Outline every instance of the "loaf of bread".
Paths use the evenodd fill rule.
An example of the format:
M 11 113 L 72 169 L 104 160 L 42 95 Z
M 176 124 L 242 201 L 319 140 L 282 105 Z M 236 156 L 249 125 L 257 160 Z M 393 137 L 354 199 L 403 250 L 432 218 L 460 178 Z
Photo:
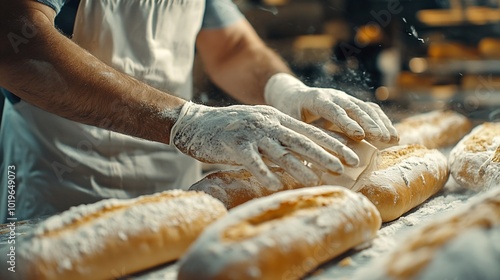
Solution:
M 381 219 L 375 207 L 363 196 L 342 187 L 328 186 L 319 186 L 285 191 L 251 201 L 230 210 L 228 215 L 209 226 L 200 236 L 181 259 L 178 274 L 178 280 L 231 279 L 240 280 L 251 279 L 268 280 L 283 279 L 300 279 L 319 265 L 357 245 L 372 240 L 381 225 Z
M 476 59 L 480 58 L 479 51 L 475 46 L 470 46 L 460 42 L 449 42 L 446 41 L 442 42 L 429 42 L 428 47 L 427 53 L 430 58 L 439 59 L 458 59 L 462 60 L 467 59 Z
M 420 145 L 404 145 L 402 146 L 396 146 L 382 150 L 379 154 L 375 165 L 372 171 L 359 178 L 356 184 L 359 191 L 367 197 L 378 209 L 384 222 L 390 221 L 398 218 L 403 214 L 417 206 L 439 191 L 445 184 L 449 176 L 449 171 L 446 158 L 440 151 L 433 149 L 428 149 Z
M 175 190 L 126 200 L 108 199 L 93 204 L 74 207 L 58 215 L 49 218 L 43 222 L 26 238 L 16 240 L 15 246 L 16 260 L 16 273 L 5 270 L 0 271 L 0 279 L 20 279 L 27 280 L 60 279 L 64 280 L 113 279 L 178 259 L 198 236 L 206 226 L 225 215 L 227 211 L 221 202 L 202 192 L 190 192 Z
M 450 9 L 426 9 L 420 10 L 416 12 L 416 16 L 418 20 L 426 25 L 435 26 L 445 26 L 462 24 L 465 20 L 465 16 L 462 10 L 455 8 Z
M 271 171 L 279 178 L 282 183 L 281 189 L 271 190 L 259 182 L 250 172 L 243 168 L 239 169 L 217 171 L 209 174 L 202 179 L 191 186 L 188 190 L 197 191 L 202 191 L 220 200 L 226 207 L 228 210 L 252 199 L 267 196 L 273 193 L 286 190 L 301 188 L 305 187 L 282 169 L 283 168 L 276 167 L 271 167 Z
M 448 213 L 443 216 L 435 218 L 414 231 L 410 231 L 385 258 L 373 261 L 370 265 L 358 272 L 353 279 L 379 279 L 390 280 L 433 279 L 458 279 L 462 280 L 475 279 L 497 279 L 500 274 L 500 242 L 500 188 L 491 190 L 471 199 L 464 207 Z
M 349 183 L 348 189 L 359 191 L 367 197 L 378 209 L 384 222 L 393 220 L 422 203 L 441 189 L 449 178 L 449 171 L 446 157 L 436 149 L 428 149 L 420 145 L 402 145 L 388 148 L 378 152 L 372 161 L 360 175 L 354 184 L 350 184 L 351 178 L 346 175 L 334 175 L 327 173 L 317 173 L 321 178 L 323 184 L 337 185 L 347 187 L 346 183 Z M 281 179 L 283 187 L 276 191 L 269 190 L 244 169 L 218 171 L 207 176 L 192 186 L 189 190 L 197 190 L 205 192 L 222 201 L 225 206 L 229 209 L 255 198 L 266 196 L 278 191 L 301 188 L 305 187 L 279 167 L 275 167 L 271 170 Z
M 225 170 L 213 172 L 190 187 L 189 190 L 200 191 L 205 192 L 222 201 L 227 208 L 230 209 L 252 199 L 269 195 L 276 192 L 306 187 L 280 167 L 270 167 L 271 171 L 278 177 L 282 184 L 280 188 L 275 190 L 271 190 L 259 182 L 250 172 L 245 169 Z M 360 160 L 358 166 L 354 167 L 345 166 L 343 175 L 329 173 L 320 167 L 312 164 L 308 164 L 317 175 L 322 185 L 338 185 L 352 189 L 356 182 L 358 175 L 371 166 L 378 150 L 367 142 L 363 140 L 359 142 L 337 135 L 337 139 L 345 144 L 353 150 L 358 155 Z
M 496 185 L 500 185 L 500 122 L 488 122 L 477 126 L 456 145 L 451 151 L 449 156 L 450 170 L 453 177 L 461 186 L 475 190 L 481 190 L 489 188 Z
M 472 125 L 469 119 L 459 113 L 452 111 L 447 111 L 438 110 L 415 115 L 404 119 L 394 125 L 399 134 L 400 138 L 399 145 L 414 144 L 419 144 L 431 149 L 444 148 L 455 144 L 465 135 L 470 132 Z

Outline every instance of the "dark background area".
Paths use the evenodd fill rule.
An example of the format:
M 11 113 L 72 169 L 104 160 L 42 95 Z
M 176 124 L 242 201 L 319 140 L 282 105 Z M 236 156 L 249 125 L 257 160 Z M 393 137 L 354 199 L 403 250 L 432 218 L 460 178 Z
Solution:
M 312 86 L 337 88 L 361 99 L 379 103 L 396 120 L 402 115 L 442 108 L 452 108 L 471 117 L 485 118 L 500 107 L 500 9 L 498 0 L 421 0 L 417 1 L 399 0 L 234 0 L 241 10 L 267 44 L 281 54 L 298 76 L 307 84 Z M 238 103 L 211 83 L 203 72 L 201 63 L 197 59 L 194 72 L 194 101 L 214 106 L 224 106 Z M 62 16 L 55 19 L 63 33 L 71 34 L 71 27 Z M 78 1 L 72 1 L 64 8 L 75 14 Z M 0 109 L 5 101 L 0 97 Z
M 268 45 L 283 56 L 298 76 L 311 86 L 332 87 L 343 90 L 359 98 L 379 103 L 397 119 L 399 114 L 428 111 L 441 108 L 452 108 L 472 117 L 484 115 L 500 107 L 500 1 L 438 0 L 431 1 L 387 0 L 260 0 L 246 1 L 240 0 L 235 2 Z M 222 106 L 239 103 L 217 89 L 202 73 L 202 66 L 198 63 L 195 68 L 195 101 L 211 105 Z

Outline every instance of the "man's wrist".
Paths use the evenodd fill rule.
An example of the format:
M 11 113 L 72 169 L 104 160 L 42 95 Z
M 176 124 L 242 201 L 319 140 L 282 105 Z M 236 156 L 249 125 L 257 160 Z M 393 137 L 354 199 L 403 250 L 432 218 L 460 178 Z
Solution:
M 275 106 L 277 99 L 282 99 L 275 95 L 280 95 L 285 93 L 291 88 L 303 87 L 305 84 L 291 74 L 282 72 L 284 73 L 278 73 L 273 75 L 267 82 L 264 89 L 264 98 L 267 105 Z
M 174 145 L 173 140 L 174 142 L 175 133 L 178 131 L 181 119 L 185 117 L 188 113 L 190 108 L 195 104 L 191 101 L 187 101 L 179 108 L 175 110 L 174 109 L 175 113 L 174 122 L 170 130 L 169 145 L 173 146 Z

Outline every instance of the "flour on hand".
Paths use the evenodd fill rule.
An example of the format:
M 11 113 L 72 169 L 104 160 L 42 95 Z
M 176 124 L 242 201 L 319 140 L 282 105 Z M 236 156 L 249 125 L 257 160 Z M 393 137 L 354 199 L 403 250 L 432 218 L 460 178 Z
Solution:
M 302 156 L 332 172 L 341 174 L 343 170 L 342 160 L 349 165 L 357 166 L 359 159 L 356 154 L 339 141 L 317 128 L 294 119 L 269 106 L 251 106 L 239 105 L 217 108 L 200 105 L 189 102 L 184 105 L 177 121 L 171 131 L 171 144 L 175 145 L 179 150 L 203 162 L 228 164 L 245 166 L 260 181 L 269 188 L 275 189 L 280 187 L 281 183 L 264 162 L 264 158 L 282 167 L 304 185 L 318 185 L 319 179 L 296 155 Z M 325 149 L 333 151 L 336 156 L 329 153 Z

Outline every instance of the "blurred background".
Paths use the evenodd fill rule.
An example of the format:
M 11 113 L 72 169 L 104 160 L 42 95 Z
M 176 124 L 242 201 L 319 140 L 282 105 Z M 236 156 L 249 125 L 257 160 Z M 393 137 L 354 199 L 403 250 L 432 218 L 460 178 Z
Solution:
M 414 113 L 446 108 L 451 108 L 473 118 L 500 120 L 500 0 L 422 0 L 416 1 L 402 0 L 237 0 L 235 2 L 266 43 L 283 56 L 298 76 L 308 85 L 340 89 L 361 99 L 374 101 L 381 105 L 394 121 Z M 216 106 L 222 106 L 237 103 L 208 81 L 202 70 L 202 66 L 198 61 L 195 66 L 195 101 Z

